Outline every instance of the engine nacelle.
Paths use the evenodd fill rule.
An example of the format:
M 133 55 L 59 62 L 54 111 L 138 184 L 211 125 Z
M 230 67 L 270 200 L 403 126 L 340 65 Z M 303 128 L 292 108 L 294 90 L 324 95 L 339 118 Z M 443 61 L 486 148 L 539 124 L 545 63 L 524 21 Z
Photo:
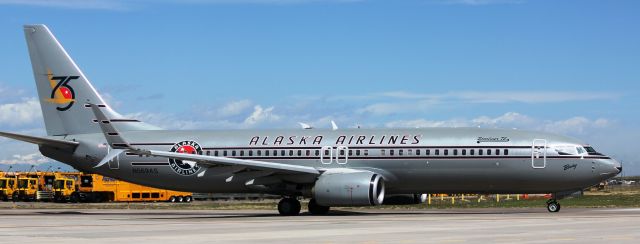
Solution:
M 385 190 L 384 180 L 380 175 L 367 171 L 358 171 L 334 172 L 328 171 L 321 175 L 315 183 L 313 195 L 318 205 L 325 206 L 365 206 L 378 205 L 382 204 L 384 200 Z
M 393 195 L 387 195 L 384 200 L 384 205 L 408 205 L 425 203 L 427 199 L 427 195 L 425 194 L 395 194 Z

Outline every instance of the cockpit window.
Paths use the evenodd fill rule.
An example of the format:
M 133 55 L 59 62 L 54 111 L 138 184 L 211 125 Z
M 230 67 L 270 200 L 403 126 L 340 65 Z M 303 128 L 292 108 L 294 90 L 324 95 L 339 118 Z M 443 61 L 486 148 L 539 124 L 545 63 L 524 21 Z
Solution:
M 593 147 L 589 146 L 586 146 L 584 147 L 586 151 L 587 151 L 589 155 L 602 155 L 602 154 L 597 152 Z

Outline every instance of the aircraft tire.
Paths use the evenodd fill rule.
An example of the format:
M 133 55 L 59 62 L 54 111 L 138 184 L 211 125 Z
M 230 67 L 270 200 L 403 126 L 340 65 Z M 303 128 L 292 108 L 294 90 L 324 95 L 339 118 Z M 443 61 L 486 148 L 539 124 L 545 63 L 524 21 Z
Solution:
M 192 202 L 193 198 L 190 196 L 185 196 L 183 201 L 186 203 L 188 203 Z
M 283 198 L 278 204 L 278 210 L 281 216 L 295 216 L 299 214 L 301 209 L 301 207 L 300 203 L 297 199 L 293 198 Z
M 310 214 L 315 215 L 325 215 L 329 212 L 330 208 L 329 206 L 322 206 L 318 205 L 315 199 L 311 199 L 309 202 L 308 206 L 308 210 Z
M 560 205 L 559 203 L 555 201 L 552 201 L 547 204 L 547 210 L 550 212 L 556 212 L 560 211 L 561 206 Z
M 172 203 L 175 203 L 177 200 L 178 199 L 174 196 L 171 196 L 168 201 Z
M 178 196 L 176 200 L 176 202 L 184 202 L 184 197 L 182 196 Z

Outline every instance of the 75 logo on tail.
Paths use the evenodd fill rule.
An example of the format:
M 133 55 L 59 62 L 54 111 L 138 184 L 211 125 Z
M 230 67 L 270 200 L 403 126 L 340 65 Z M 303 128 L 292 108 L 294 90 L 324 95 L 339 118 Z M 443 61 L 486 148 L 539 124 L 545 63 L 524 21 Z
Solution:
M 46 100 L 51 103 L 59 104 L 60 106 L 55 109 L 61 111 L 65 111 L 72 107 L 75 101 L 75 93 L 73 89 L 69 84 L 70 80 L 74 80 L 79 78 L 79 76 L 53 76 L 52 70 L 48 70 L 47 76 L 50 83 L 52 90 L 50 96 L 50 98 Z

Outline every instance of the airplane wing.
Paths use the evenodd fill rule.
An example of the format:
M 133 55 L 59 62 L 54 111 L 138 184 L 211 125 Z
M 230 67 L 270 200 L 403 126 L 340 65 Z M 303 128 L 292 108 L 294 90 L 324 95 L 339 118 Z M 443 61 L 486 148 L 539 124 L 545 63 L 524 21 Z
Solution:
M 242 159 L 222 157 L 180 153 L 152 150 L 146 150 L 134 149 L 136 154 L 147 155 L 152 156 L 169 158 L 173 159 L 194 161 L 201 165 L 210 166 L 217 166 L 221 165 L 232 166 L 241 166 L 252 169 L 259 170 L 264 170 L 276 172 L 295 173 L 303 173 L 317 175 L 322 174 L 319 170 L 313 167 L 286 164 Z
M 161 157 L 182 160 L 194 161 L 207 167 L 213 167 L 222 165 L 229 166 L 242 166 L 243 168 L 280 173 L 299 173 L 317 175 L 322 174 L 319 170 L 313 167 L 285 164 L 261 161 L 222 157 L 180 153 L 141 149 L 133 147 L 122 137 L 115 127 L 111 125 L 110 121 L 97 105 L 91 103 L 91 107 L 98 121 L 107 141 L 113 149 L 101 162 L 94 167 L 99 167 L 103 165 L 120 154 L 125 152 L 142 155 Z
M 45 146 L 57 148 L 64 150 L 71 151 L 75 150 L 75 149 L 79 144 L 78 142 L 68 141 L 49 138 L 39 137 L 19 134 L 4 132 L 0 132 L 0 136 L 1 136 L 34 144 L 41 146 Z

